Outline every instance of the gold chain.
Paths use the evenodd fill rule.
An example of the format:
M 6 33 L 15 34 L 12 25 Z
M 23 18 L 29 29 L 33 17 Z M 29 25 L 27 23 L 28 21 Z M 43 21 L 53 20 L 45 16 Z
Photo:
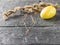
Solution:
M 41 3 L 35 4 L 31 5 L 33 6 L 29 5 L 31 6 L 27 5 L 29 6 L 24 6 L 23 8 L 21 7 L 17 7 L 12 10 L 8 10 L 7 12 L 3 12 L 3 19 L 6 20 L 7 20 L 10 15 L 16 13 L 16 11 L 21 10 L 28 13 L 33 12 L 34 12 L 34 14 L 40 13 L 40 12 L 44 7 L 49 6 L 54 6 L 56 8 L 60 8 L 60 6 L 59 6 L 55 4 L 55 5 L 51 3 L 39 2 Z

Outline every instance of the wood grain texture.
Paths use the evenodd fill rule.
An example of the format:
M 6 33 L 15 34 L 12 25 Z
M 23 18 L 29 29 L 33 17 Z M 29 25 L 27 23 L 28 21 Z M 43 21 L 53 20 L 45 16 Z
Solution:
M 28 35 L 25 35 L 26 28 L 24 24 L 21 23 L 22 19 L 24 18 L 23 13 L 22 14 L 19 10 L 16 14 L 13 14 L 12 17 L 11 15 L 7 21 L 4 21 L 2 18 L 3 15 L 2 14 L 3 12 L 9 10 L 9 9 L 13 9 L 14 7 L 21 6 L 22 7 L 26 5 L 32 5 L 33 3 L 37 3 L 40 1 L 38 0 L 17 0 L 19 1 L 15 0 L 0 0 L 0 45 L 26 45 L 34 43 L 32 44 L 35 45 L 39 45 L 52 44 L 60 44 L 60 10 L 57 10 L 57 12 L 56 16 L 52 19 L 48 20 L 44 20 L 40 18 L 39 14 L 35 15 L 32 15 L 35 20 L 36 23 L 33 27 L 33 23 L 31 19 L 30 15 L 28 15 L 25 21 L 27 27 L 31 27 L 30 31 L 29 31 Z M 60 3 L 60 1 L 58 0 L 59 1 L 53 0 L 52 3 L 56 4 L 55 3 L 57 2 Z M 52 1 L 50 0 L 40 0 L 46 2 L 50 2 Z
M 17 45 L 22 44 L 24 45 L 27 44 L 36 43 L 40 43 L 45 44 L 43 43 L 48 44 L 60 44 L 60 27 L 35 27 L 31 28 L 29 33 L 27 34 L 29 35 L 25 35 L 26 28 L 24 27 L 7 27 L 9 28 L 6 27 L 2 28 L 4 27 L 0 28 L 0 43 L 5 44 L 9 44 L 7 45 L 11 44 L 15 45 L 13 44 Z
M 38 0 L 37 1 L 35 0 L 31 1 L 33 0 L 28 1 L 30 0 L 23 0 L 25 1 L 19 0 L 20 1 L 12 0 L 6 0 L 4 1 L 2 0 L 0 4 L 0 22 L 3 22 L 1 23 L 0 24 L 0 26 L 23 26 L 25 25 L 21 23 L 21 22 L 24 17 L 25 16 L 20 16 L 25 14 L 20 13 L 20 11 L 16 12 L 16 14 L 14 14 L 11 16 L 10 17 L 7 21 L 4 21 L 2 18 L 3 15 L 2 14 L 3 12 L 14 8 L 14 7 L 21 6 L 22 7 L 26 5 L 31 5 L 35 3 L 38 3 L 40 1 Z M 39 14 L 35 15 L 34 14 L 32 15 L 35 20 L 36 24 L 33 26 L 56 26 L 60 25 L 60 20 L 59 22 L 60 18 L 59 20 L 60 16 L 60 13 L 59 15 L 60 11 L 57 10 L 57 12 L 56 16 L 52 19 L 48 20 L 44 20 L 40 18 Z M 27 26 L 32 26 L 33 23 L 30 16 L 27 16 L 26 20 L 25 21 Z M 10 2 L 10 3 L 9 4 L 9 2 Z

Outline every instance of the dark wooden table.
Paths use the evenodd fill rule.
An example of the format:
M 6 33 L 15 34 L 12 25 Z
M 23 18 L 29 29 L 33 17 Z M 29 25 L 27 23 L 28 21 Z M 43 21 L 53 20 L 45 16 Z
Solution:
M 7 21 L 4 21 L 2 18 L 3 15 L 2 14 L 3 12 L 9 10 L 9 9 L 13 9 L 15 7 L 19 6 L 23 7 L 25 5 L 31 5 L 35 3 L 39 3 L 40 0 L 0 0 L 0 45 L 23 45 L 32 44 L 33 43 L 37 45 L 38 43 L 38 45 L 41 44 L 41 45 L 44 44 L 60 44 L 60 12 L 58 9 L 57 12 L 56 16 L 52 19 L 48 20 L 44 20 L 40 18 L 39 14 L 35 15 L 32 15 L 35 20 L 36 24 L 32 27 L 33 23 L 30 17 L 31 16 L 27 16 L 26 20 L 25 21 L 25 22 L 27 26 L 27 27 L 31 27 L 30 31 L 29 31 L 28 35 L 25 35 L 26 28 L 24 24 L 21 24 L 21 22 L 24 17 L 25 16 L 21 16 L 20 13 L 20 11 L 19 11 L 8 19 Z M 55 0 L 51 3 L 56 3 L 56 2 L 60 3 L 59 0 L 57 0 L 59 1 Z M 48 1 L 45 0 L 45 2 L 51 2 L 51 0 L 46 0 Z

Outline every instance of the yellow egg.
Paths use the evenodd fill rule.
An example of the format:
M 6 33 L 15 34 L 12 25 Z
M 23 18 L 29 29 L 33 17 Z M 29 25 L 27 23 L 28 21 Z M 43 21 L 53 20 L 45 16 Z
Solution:
M 43 9 L 42 10 L 40 14 L 40 17 L 43 19 L 48 19 L 52 18 L 56 15 L 56 11 L 55 7 L 51 6 L 48 6 Z

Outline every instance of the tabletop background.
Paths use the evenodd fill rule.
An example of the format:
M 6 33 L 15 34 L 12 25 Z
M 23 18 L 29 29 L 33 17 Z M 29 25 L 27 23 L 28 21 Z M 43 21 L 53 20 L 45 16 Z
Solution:
M 28 35 L 25 35 L 26 28 L 24 24 L 21 23 L 21 22 L 24 17 L 22 12 L 21 14 L 19 10 L 16 14 L 14 14 L 10 17 L 9 18 L 7 21 L 4 21 L 2 18 L 3 15 L 2 14 L 3 12 L 9 10 L 9 9 L 13 9 L 14 7 L 18 7 L 18 6 L 22 7 L 26 5 L 31 5 L 35 3 L 39 3 L 40 1 L 45 2 L 50 2 L 54 4 L 58 3 L 59 5 L 60 1 L 58 0 L 0 0 L 0 45 L 33 45 L 31 44 L 36 45 L 42 44 L 40 45 L 44 44 L 42 45 L 47 44 L 60 44 L 60 10 L 57 10 L 57 12 L 56 16 L 52 19 L 48 20 L 44 20 L 40 18 L 39 14 L 35 15 L 32 15 L 35 20 L 35 22 L 36 22 L 34 26 L 33 25 L 32 27 L 33 23 L 29 15 L 27 17 L 25 21 L 27 27 L 31 27 L 30 31 L 29 31 Z

